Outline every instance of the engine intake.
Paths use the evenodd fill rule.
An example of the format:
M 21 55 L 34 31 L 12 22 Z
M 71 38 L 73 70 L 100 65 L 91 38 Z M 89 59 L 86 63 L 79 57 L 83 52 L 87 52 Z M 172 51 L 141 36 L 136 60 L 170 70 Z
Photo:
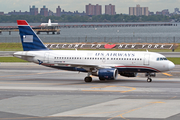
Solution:
M 99 69 L 98 74 L 100 80 L 115 80 L 117 78 L 118 74 L 118 70 L 114 68 L 108 68 L 106 69 Z

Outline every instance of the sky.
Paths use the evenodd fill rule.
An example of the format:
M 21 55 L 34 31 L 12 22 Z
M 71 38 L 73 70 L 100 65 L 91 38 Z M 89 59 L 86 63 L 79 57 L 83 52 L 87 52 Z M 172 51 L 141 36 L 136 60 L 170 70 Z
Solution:
M 80 12 L 86 11 L 85 10 L 85 5 L 87 5 L 90 3 L 93 5 L 97 4 L 102 5 L 102 13 L 106 12 L 105 11 L 105 5 L 106 5 L 110 4 L 115 5 L 115 10 L 117 14 L 123 13 L 124 14 L 128 14 L 129 12 L 129 7 L 134 7 L 138 4 L 142 7 L 149 7 L 149 11 L 154 12 L 158 11 L 162 11 L 164 9 L 169 9 L 170 14 L 171 13 L 174 12 L 174 8 L 180 8 L 180 0 L 0 0 L 0 12 L 4 12 L 6 13 L 10 12 L 14 10 L 18 11 L 21 10 L 22 12 L 27 11 L 29 12 L 29 6 L 33 6 L 34 4 L 38 9 L 40 13 L 40 8 L 42 8 L 45 4 L 49 11 L 50 10 L 54 12 L 56 12 L 56 8 L 59 6 L 60 6 L 62 10 L 68 11 L 72 11 L 72 12 L 77 10 Z

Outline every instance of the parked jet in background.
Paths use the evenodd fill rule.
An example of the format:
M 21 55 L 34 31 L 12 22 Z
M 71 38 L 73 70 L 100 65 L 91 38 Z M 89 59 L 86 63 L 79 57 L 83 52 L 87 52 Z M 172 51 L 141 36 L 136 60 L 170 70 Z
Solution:
M 41 23 L 41 26 L 58 26 L 58 23 L 51 23 L 51 18 L 50 20 L 49 18 L 48 23 Z
M 98 76 L 100 80 L 115 80 L 119 74 L 126 77 L 136 77 L 138 73 L 146 73 L 147 77 L 147 82 L 152 82 L 151 76 L 158 72 L 162 72 L 171 70 L 175 65 L 170 61 L 166 59 L 163 55 L 156 53 L 152 52 L 126 51 L 94 51 L 62 50 L 51 50 L 47 49 L 40 39 L 25 20 L 17 20 L 20 35 L 23 48 L 24 51 L 14 53 L 14 56 L 25 60 L 49 67 L 65 70 L 74 71 L 85 72 L 89 74 L 85 77 L 84 82 L 92 82 L 92 76 Z

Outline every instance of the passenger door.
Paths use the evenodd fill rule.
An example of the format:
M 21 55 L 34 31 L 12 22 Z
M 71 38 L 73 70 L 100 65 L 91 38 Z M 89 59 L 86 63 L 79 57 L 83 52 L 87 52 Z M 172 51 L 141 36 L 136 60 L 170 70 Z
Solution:
M 144 65 L 149 65 L 150 55 L 151 54 L 145 54 L 144 57 Z

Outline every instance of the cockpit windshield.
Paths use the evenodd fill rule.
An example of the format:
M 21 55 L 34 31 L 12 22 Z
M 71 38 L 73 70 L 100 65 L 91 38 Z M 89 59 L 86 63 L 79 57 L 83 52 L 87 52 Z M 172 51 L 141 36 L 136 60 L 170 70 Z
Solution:
M 157 58 L 157 61 L 161 61 L 166 60 L 168 59 L 164 57 L 165 58 Z

